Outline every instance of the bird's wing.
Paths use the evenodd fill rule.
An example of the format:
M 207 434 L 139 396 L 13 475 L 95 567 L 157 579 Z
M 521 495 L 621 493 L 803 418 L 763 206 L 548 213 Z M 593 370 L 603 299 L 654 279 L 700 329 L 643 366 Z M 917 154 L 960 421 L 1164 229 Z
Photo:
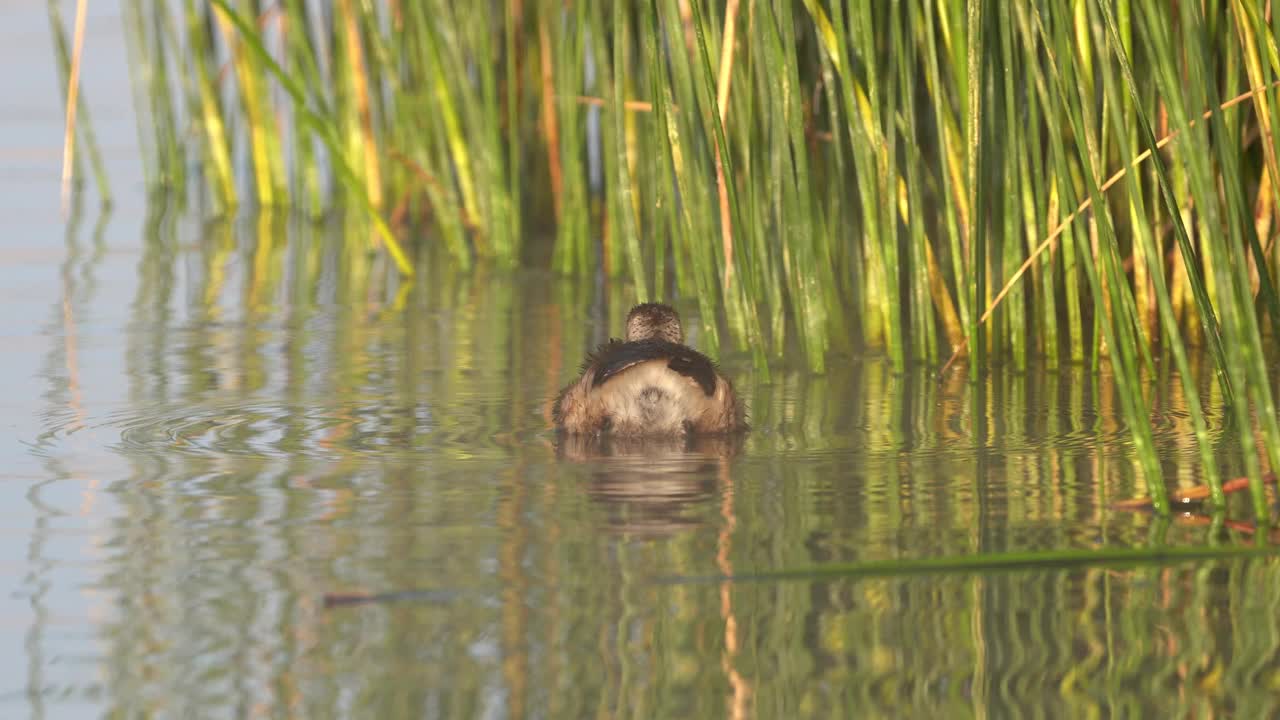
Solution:
M 587 359 L 587 365 L 595 369 L 592 385 L 596 387 L 636 365 L 653 360 L 667 360 L 669 369 L 696 382 L 706 395 L 713 396 L 716 386 L 716 371 L 714 363 L 707 357 L 683 345 L 655 340 L 624 342 L 614 340 L 601 347 Z

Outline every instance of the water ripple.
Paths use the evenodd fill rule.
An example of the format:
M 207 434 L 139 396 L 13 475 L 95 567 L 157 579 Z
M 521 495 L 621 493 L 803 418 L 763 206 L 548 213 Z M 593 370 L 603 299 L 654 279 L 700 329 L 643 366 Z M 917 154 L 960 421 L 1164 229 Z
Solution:
M 130 455 L 182 455 L 278 458 L 304 456 L 330 459 L 366 455 L 384 457 L 453 449 L 468 456 L 501 456 L 509 452 L 512 433 L 500 433 L 485 418 L 482 408 L 439 416 L 428 403 L 395 404 L 373 399 L 358 399 L 320 406 L 310 406 L 261 400 L 241 400 L 122 408 L 98 417 L 83 417 L 71 412 L 46 413 L 41 419 L 43 430 L 31 445 L 33 452 L 48 456 L 78 432 L 90 430 L 109 448 Z

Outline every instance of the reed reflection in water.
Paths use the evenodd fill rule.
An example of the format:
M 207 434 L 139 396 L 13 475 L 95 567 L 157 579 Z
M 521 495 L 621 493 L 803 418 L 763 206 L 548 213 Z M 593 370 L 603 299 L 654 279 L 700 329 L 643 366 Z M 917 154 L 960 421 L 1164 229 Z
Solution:
M 975 387 L 959 372 L 937 381 L 924 369 L 897 376 L 878 358 L 845 358 L 820 377 L 783 362 L 766 383 L 743 355 L 720 358 L 751 407 L 752 432 L 743 438 L 648 442 L 560 438 L 548 429 L 546 407 L 588 349 L 612 334 L 633 299 L 625 286 L 580 284 L 542 273 L 481 268 L 465 275 L 427 257 L 411 289 L 336 242 L 342 223 L 325 232 L 277 221 L 204 230 L 157 218 L 134 268 L 108 262 L 91 241 L 72 233 L 60 294 L 52 301 L 41 380 L 48 389 L 31 450 L 46 474 L 28 493 L 26 687 L 6 701 L 37 717 L 86 706 L 102 714 L 493 717 L 884 716 L 1273 715 L 1279 674 L 1280 566 L 1271 557 L 1132 567 L 1051 566 L 1026 570 L 768 578 L 766 573 L 868 561 L 1048 550 L 1248 541 L 1227 526 L 1166 523 L 1110 507 L 1140 489 L 1109 379 L 1080 370 L 994 374 Z M 1158 374 L 1148 379 L 1160 398 L 1153 426 L 1170 474 L 1189 484 L 1201 479 L 1176 384 Z M 101 310 L 99 288 L 133 283 L 133 301 L 116 313 Z M 215 242 L 190 243 L 191 234 L 208 231 Z

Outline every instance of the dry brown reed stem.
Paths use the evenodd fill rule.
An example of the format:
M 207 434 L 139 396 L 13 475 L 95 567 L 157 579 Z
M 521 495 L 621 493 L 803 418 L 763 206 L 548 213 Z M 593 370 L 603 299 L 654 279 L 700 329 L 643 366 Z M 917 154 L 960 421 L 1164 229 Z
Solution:
M 76 112 L 78 101 L 78 90 L 87 6 L 87 0 L 78 0 L 77 5 L 73 41 L 73 48 L 66 97 L 66 118 L 64 132 L 64 147 L 61 180 L 61 209 L 64 217 L 68 214 L 70 206 L 71 183 L 73 170 Z
M 1192 487 L 1179 489 L 1170 494 L 1170 503 L 1175 506 L 1201 502 L 1210 498 L 1211 491 L 1208 485 L 1198 485 Z M 1135 510 L 1150 509 L 1153 504 L 1151 498 L 1145 496 L 1114 502 L 1111 507 L 1120 510 Z M 1223 483 L 1223 493 L 1229 494 L 1249 489 L 1249 480 L 1245 476 L 1227 481 Z M 1266 486 L 1276 486 L 1276 477 L 1275 473 L 1268 471 L 1263 473 L 1262 480 Z
M 284 15 L 283 7 L 276 6 L 265 10 L 255 18 L 255 25 L 265 32 L 271 22 L 275 21 L 282 36 L 288 33 L 287 19 Z M 234 70 L 231 59 L 227 59 L 218 65 L 218 70 L 216 74 L 216 84 L 220 86 L 224 84 L 229 74 Z
M 1234 16 L 1238 39 L 1244 51 L 1242 54 L 1249 83 L 1256 87 L 1263 86 L 1263 71 L 1259 58 L 1263 56 L 1258 47 L 1255 37 L 1249 28 L 1248 17 L 1241 0 L 1234 0 L 1230 6 L 1231 14 Z M 1268 103 L 1261 96 L 1255 95 L 1253 99 L 1255 113 L 1258 119 L 1259 129 L 1263 137 L 1272 137 L 1272 119 Z M 1268 175 L 1274 180 L 1280 179 L 1280 164 L 1277 159 L 1275 149 L 1271 142 L 1261 143 Z
M 1010 278 L 991 302 L 979 320 L 979 324 L 985 322 L 1026 272 L 1041 253 L 1050 248 L 1073 221 L 1091 207 L 1093 199 L 1087 198 L 1070 214 L 1060 222 Z M 1229 100 L 1215 108 L 1203 112 L 1199 120 L 1207 120 L 1216 112 L 1223 111 L 1280 86 L 1280 80 L 1269 85 L 1252 89 Z M 1100 193 L 1105 193 L 1125 176 L 1130 168 L 1135 168 L 1150 157 L 1152 151 L 1148 149 L 1136 156 L 1129 165 L 1118 170 L 1100 186 Z M 1198 120 L 1191 120 L 1185 127 L 1167 134 L 1157 141 L 1155 149 L 1162 149 L 1175 140 L 1182 132 L 1194 128 Z M 940 374 L 946 373 L 951 366 L 968 347 L 968 338 L 965 338 L 941 369 Z
M 356 17 L 351 6 L 351 0 L 340 0 L 340 5 L 344 18 L 344 26 L 346 34 L 347 50 L 352 61 L 351 74 L 361 128 L 365 144 L 365 182 L 368 189 L 370 203 L 378 210 L 382 209 L 383 197 L 380 167 L 373 130 L 370 107 L 368 81 L 363 49 Z
M 628 100 L 624 102 L 624 109 L 632 111 L 643 112 L 652 112 L 652 104 L 645 101 Z M 604 108 L 608 106 L 608 102 L 604 98 L 589 96 L 577 96 L 576 101 L 580 104 Z M 673 105 L 673 109 L 677 109 Z
M 722 489 L 721 512 L 721 530 L 717 537 L 717 547 L 716 562 L 723 578 L 719 589 L 720 609 L 724 627 L 724 648 L 721 655 L 721 668 L 732 689 L 732 699 L 729 705 L 729 717 L 733 720 L 740 720 L 752 716 L 751 703 L 755 690 L 750 682 L 738 668 L 735 662 L 743 644 L 740 635 L 738 617 L 733 604 L 732 580 L 735 574 L 733 562 L 732 542 L 737 524 L 733 478 L 729 471 L 728 458 L 720 457 L 717 471 Z
M 563 178 L 560 153 L 558 126 L 554 102 L 555 98 L 550 32 L 546 12 L 540 12 L 538 20 L 538 29 L 540 48 L 543 128 L 547 141 L 547 151 L 554 211 L 557 222 L 561 221 L 563 212 Z
M 387 152 L 389 156 L 402 164 L 417 175 L 425 184 L 430 186 L 439 196 L 443 196 L 447 193 L 444 187 L 433 174 L 413 159 L 396 148 L 388 148 Z M 479 226 L 464 207 L 459 206 L 458 210 L 461 221 L 467 229 L 474 232 L 479 230 Z
M 67 373 L 68 406 L 72 413 L 74 419 L 67 430 L 75 430 L 85 427 L 86 417 L 83 402 L 79 372 L 77 328 L 68 280 L 64 276 L 64 283 L 62 301 L 62 313 L 65 350 L 65 366 Z
M 734 55 L 736 17 L 740 0 L 728 0 L 725 14 L 717 88 L 717 103 L 720 125 L 727 141 L 727 115 Z M 731 285 L 733 274 L 733 236 L 732 219 L 720 147 L 720 143 L 715 143 L 715 162 L 722 234 L 722 247 L 725 263 L 723 281 L 725 289 Z
M 1263 239 L 1263 256 L 1270 256 L 1275 238 L 1271 232 L 1271 228 L 1275 212 L 1276 205 L 1274 196 L 1275 188 L 1270 173 L 1263 175 L 1260 181 L 1257 196 L 1255 210 L 1255 232 L 1258 237 Z

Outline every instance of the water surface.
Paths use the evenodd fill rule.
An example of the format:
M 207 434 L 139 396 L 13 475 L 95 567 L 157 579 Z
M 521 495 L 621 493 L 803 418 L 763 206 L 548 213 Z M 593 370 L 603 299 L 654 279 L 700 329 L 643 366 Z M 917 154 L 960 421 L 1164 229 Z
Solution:
M 12 229 L 0 235 L 0 362 L 10 380 L 0 404 L 0 525 L 8 591 L 3 597 L 0 711 L 6 717 L 134 716 L 307 717 L 939 717 L 1273 715 L 1277 712 L 1280 565 L 1269 557 L 1138 566 L 1048 564 L 1001 571 L 895 572 L 894 561 L 1004 553 L 1251 542 L 1242 525 L 1169 522 L 1111 507 L 1142 490 L 1109 379 L 1078 368 L 994 373 L 974 386 L 959 372 L 938 380 L 924 367 L 897 376 L 875 355 L 835 357 L 821 377 L 784 358 L 767 378 L 733 349 L 719 354 L 750 406 L 754 431 L 738 441 L 566 442 L 548 429 L 547 404 L 590 348 L 617 332 L 632 296 L 606 279 L 571 282 L 537 270 L 463 272 L 430 260 L 412 289 L 340 247 L 348 225 L 272 218 L 221 226 L 147 212 L 127 103 L 117 27 L 110 10 L 91 23 L 88 49 L 103 53 L 87 81 L 105 107 L 97 116 L 120 202 L 101 222 L 90 195 L 71 222 L 61 220 L 56 191 L 60 115 L 51 67 L 2 81 L 23 104 L 0 114 L 0 202 Z M 1196 484 L 1202 477 L 1176 384 L 1161 367 L 1149 382 L 1159 402 L 1152 422 L 1170 483 Z M 41 57 L 42 10 L 0 5 L 3 53 Z M 875 575 L 828 572 L 845 564 L 884 562 Z M 692 343 L 706 346 L 689 299 L 676 299 L 693 324 Z

